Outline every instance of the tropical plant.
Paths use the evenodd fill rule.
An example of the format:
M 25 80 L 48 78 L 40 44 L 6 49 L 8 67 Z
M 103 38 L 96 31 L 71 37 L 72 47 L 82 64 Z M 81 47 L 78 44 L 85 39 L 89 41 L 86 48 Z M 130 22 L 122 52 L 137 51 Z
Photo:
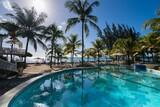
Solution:
M 60 64 L 58 63 L 62 63 L 62 59 L 64 58 L 64 51 L 63 47 L 65 46 L 59 45 L 57 44 L 55 52 L 56 52 L 57 63 Z
M 55 57 L 56 53 L 56 42 L 60 39 L 64 40 L 65 42 L 65 38 L 63 34 L 63 31 L 59 30 L 56 24 L 52 24 L 50 25 L 45 29 L 44 33 L 46 36 L 46 42 L 48 42 L 49 40 L 51 47 L 51 54 L 50 52 L 51 56 L 50 63 L 50 67 L 52 67 L 53 53 Z M 55 61 L 54 59 L 54 63 L 55 65 Z
M 88 63 L 90 58 L 94 58 L 94 61 L 96 61 L 97 54 L 95 49 L 93 48 L 88 48 L 84 50 L 86 51 L 85 52 L 84 56 L 87 57 L 87 61 Z
M 51 46 L 50 48 L 48 48 L 47 52 L 47 56 L 51 59 L 53 57 L 54 57 L 54 63 L 58 62 L 57 63 L 57 64 L 61 63 L 63 58 L 65 58 L 64 55 L 64 50 L 62 45 L 57 44 L 53 45 L 55 46 L 54 50 L 52 51 L 52 50 Z M 55 52 L 54 53 L 54 54 L 53 56 L 53 51 Z M 56 62 L 56 60 L 57 60 L 57 61 Z M 51 66 L 52 68 L 52 65 Z
M 17 32 L 19 28 L 14 22 L 11 22 L 7 21 L 9 22 L 4 22 L 0 23 L 1 28 L 3 28 L 6 32 L 7 30 L 7 32 L 6 36 L 7 34 L 10 38 L 8 39 L 11 39 L 6 42 L 10 44 L 11 44 L 11 54 L 10 52 L 11 56 L 11 62 L 13 62 L 12 53 L 13 55 L 13 48 L 16 43 L 19 47 L 22 47 L 22 43 L 17 37 Z
M 103 55 L 105 55 L 106 59 L 106 63 L 108 58 L 108 57 L 110 53 L 110 51 L 106 48 L 105 47 L 102 51 Z
M 101 54 L 102 56 L 102 51 L 104 48 L 104 46 L 102 40 L 98 39 L 96 39 L 93 43 L 92 41 L 93 47 L 93 48 L 97 54 L 98 61 L 98 65 L 99 65 L 100 59 Z
M 92 50 L 91 49 L 93 48 L 88 48 L 86 49 L 85 50 L 84 56 L 87 57 L 87 62 L 89 62 L 90 56 L 91 58 Z
M 128 57 L 128 62 L 130 65 L 130 56 L 133 60 L 134 47 L 138 41 L 139 35 L 139 33 L 135 31 L 136 30 L 132 27 L 131 27 L 124 25 L 116 24 L 118 25 L 112 24 L 112 26 L 111 26 L 107 24 L 106 25 L 106 26 L 104 30 L 103 29 L 104 33 L 103 35 L 100 35 L 100 37 L 103 41 L 103 42 L 108 50 L 108 51 L 113 53 L 114 52 L 120 52 L 126 54 Z
M 149 28 L 150 29 L 153 31 L 160 32 L 160 9 L 157 10 L 157 15 L 158 17 L 150 19 L 146 21 L 145 20 L 144 27 L 145 29 Z
M 160 35 L 160 9 L 157 10 L 157 15 L 158 17 L 150 19 L 146 21 L 145 20 L 144 27 L 145 29 L 149 29 L 152 30 L 151 34 L 150 32 L 148 36 L 144 37 L 143 41 L 142 41 L 144 45 L 144 47 L 145 47 L 147 51 L 145 52 L 153 54 L 152 55 L 153 63 L 154 61 L 154 57 L 153 53 L 155 53 L 155 51 L 159 51 L 159 45 L 160 41 L 159 43 L 160 39 L 159 37 Z
M 119 27 L 114 24 L 111 25 L 113 26 L 111 26 L 107 24 L 106 25 L 106 26 L 103 31 L 103 35 L 100 35 L 100 37 L 104 42 L 104 43 L 106 46 L 108 50 L 112 50 L 113 45 L 116 40 L 117 40 L 118 36 L 119 35 L 117 35 L 120 30 L 119 31 Z
M 143 51 L 144 55 L 146 52 L 148 54 L 148 58 L 150 53 L 152 55 L 152 59 L 154 63 L 154 53 L 156 53 L 160 51 L 160 47 L 158 46 L 160 46 L 159 33 L 153 32 L 154 33 L 149 33 L 148 35 L 143 37 L 139 42 L 140 43 L 142 48 L 141 51 Z
M 13 13 L 8 13 L 7 16 L 11 17 L 19 28 L 17 32 L 18 35 L 24 38 L 27 38 L 25 53 L 26 55 L 28 51 L 28 46 L 30 42 L 32 46 L 33 44 L 33 46 L 35 50 L 36 52 L 37 50 L 37 43 L 44 49 L 46 49 L 46 45 L 42 42 L 42 39 L 46 37 L 41 33 L 45 27 L 43 26 L 42 25 L 42 24 L 45 20 L 46 16 L 47 17 L 45 13 L 37 14 L 37 13 L 33 7 L 30 9 L 23 8 L 19 7 L 15 2 L 14 4 L 13 2 L 12 7 L 14 11 Z M 24 62 L 26 63 L 26 56 Z
M 134 51 L 136 44 L 137 46 L 137 42 L 139 41 L 135 41 L 131 39 L 133 38 L 129 37 L 127 38 L 121 38 L 117 40 L 114 44 L 114 48 L 113 49 L 114 51 L 112 52 L 116 53 L 119 52 L 125 54 L 123 55 L 127 55 L 128 64 L 130 65 L 131 63 L 130 59 L 131 60 L 133 61 L 133 59 L 134 56 L 133 56 L 135 49 Z
M 70 0 L 68 1 L 67 1 L 65 5 L 70 11 L 71 12 L 75 14 L 76 16 L 77 17 L 70 18 L 68 19 L 67 24 L 66 31 L 67 31 L 72 27 L 79 23 L 83 24 L 82 25 L 82 56 L 81 54 L 82 60 L 82 65 L 83 67 L 84 57 L 84 33 L 85 33 L 87 37 L 89 34 L 88 22 L 92 27 L 94 27 L 100 34 L 100 30 L 96 23 L 97 21 L 97 17 L 93 15 L 92 16 L 93 9 L 94 7 L 99 5 L 99 1 L 95 1 L 91 3 L 88 2 L 88 0 Z
M 66 54 L 71 54 L 71 61 L 73 67 L 74 61 L 74 57 L 77 51 L 78 51 L 77 48 L 79 48 L 81 46 L 81 42 L 78 38 L 78 35 L 76 34 L 71 34 L 70 37 L 67 38 L 68 42 L 64 45 L 66 46 L 65 49 Z

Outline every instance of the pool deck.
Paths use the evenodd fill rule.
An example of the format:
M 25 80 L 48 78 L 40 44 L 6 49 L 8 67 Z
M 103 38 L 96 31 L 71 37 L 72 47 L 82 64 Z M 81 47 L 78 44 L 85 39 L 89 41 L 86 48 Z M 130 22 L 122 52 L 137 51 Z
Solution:
M 14 88 L 5 93 L 4 95 L 0 96 L 0 107 L 8 107 L 10 102 L 14 97 L 15 96 L 20 92 L 26 87 L 30 84 L 39 79 L 45 76 L 53 74 L 59 72 L 66 70 L 80 69 L 84 69 L 97 68 L 95 67 L 78 67 L 76 68 L 71 68 L 60 70 L 59 70 L 52 72 L 43 74 L 37 77 L 35 77 L 23 83 L 22 83 Z

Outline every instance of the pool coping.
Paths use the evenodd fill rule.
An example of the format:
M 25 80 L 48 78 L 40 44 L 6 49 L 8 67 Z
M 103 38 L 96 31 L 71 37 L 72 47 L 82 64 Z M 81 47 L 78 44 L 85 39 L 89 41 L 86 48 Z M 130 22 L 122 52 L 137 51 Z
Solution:
M 78 67 L 76 68 L 69 68 L 61 70 L 54 71 L 50 73 L 46 73 L 36 77 L 30 79 L 24 82 L 19 85 L 8 91 L 4 94 L 1 96 L 0 97 L 0 107 L 8 107 L 9 105 L 9 104 L 14 97 L 21 91 L 29 85 L 39 79 L 46 76 L 56 73 L 61 72 L 67 70 L 72 70 L 83 69 L 87 69 L 98 68 L 96 67 Z

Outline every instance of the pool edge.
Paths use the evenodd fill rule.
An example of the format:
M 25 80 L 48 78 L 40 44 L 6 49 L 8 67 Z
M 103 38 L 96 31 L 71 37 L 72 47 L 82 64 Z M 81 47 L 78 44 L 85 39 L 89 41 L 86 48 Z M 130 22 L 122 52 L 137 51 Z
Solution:
M 15 96 L 21 91 L 29 85 L 39 79 L 48 75 L 55 74 L 53 73 L 61 72 L 65 70 L 70 70 L 83 69 L 98 68 L 96 67 L 80 67 L 76 68 L 69 68 L 61 70 L 54 71 L 50 73 L 46 73 L 36 77 L 30 79 L 22 83 L 10 90 L 5 93 L 4 95 L 0 96 L 0 107 L 8 107 L 11 101 L 14 97 Z

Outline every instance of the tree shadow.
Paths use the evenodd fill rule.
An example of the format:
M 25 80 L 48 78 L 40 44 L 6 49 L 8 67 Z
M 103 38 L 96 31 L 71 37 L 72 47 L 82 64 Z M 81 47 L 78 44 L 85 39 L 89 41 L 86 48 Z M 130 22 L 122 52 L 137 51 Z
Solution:
M 6 78 L 0 78 L 0 97 L 2 95 L 11 89 L 26 81 L 34 77 L 36 77 L 40 75 L 41 75 L 41 73 L 39 74 L 24 74 L 20 76 L 18 75 Z

